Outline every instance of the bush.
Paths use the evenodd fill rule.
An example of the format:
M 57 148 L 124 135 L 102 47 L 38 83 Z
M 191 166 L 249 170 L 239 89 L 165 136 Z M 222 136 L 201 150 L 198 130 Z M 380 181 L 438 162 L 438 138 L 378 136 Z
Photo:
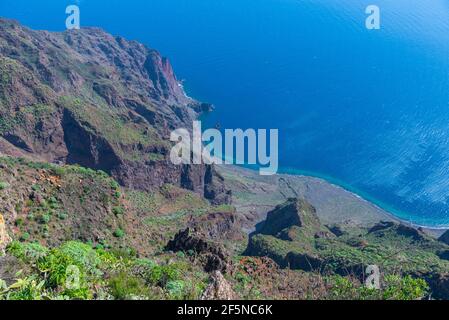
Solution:
M 114 207 L 112 210 L 114 215 L 118 216 L 119 215 L 123 215 L 124 213 L 124 208 L 120 206 L 116 206 L 118 207 Z
M 144 297 L 149 295 L 149 289 L 147 288 L 143 279 L 133 276 L 128 275 L 126 272 L 121 272 L 109 280 L 109 286 L 111 293 L 115 299 L 122 300 L 131 299 L 135 297 Z
M 46 285 L 52 288 L 63 288 L 63 294 L 73 299 L 90 299 L 92 295 L 88 286 L 94 284 L 96 280 L 100 278 L 102 273 L 98 268 L 101 262 L 96 252 L 89 246 L 79 242 L 72 241 L 66 243 L 59 248 L 52 249 L 48 255 L 38 261 L 38 267 L 39 271 L 46 274 Z M 68 270 L 73 270 L 77 271 L 77 285 L 74 287 L 69 287 L 68 284 L 70 274 Z
M 111 189 L 116 190 L 114 191 L 118 191 L 120 190 L 120 186 L 115 180 L 111 180 L 110 185 Z
M 49 223 L 51 219 L 51 215 L 49 214 L 43 214 L 38 217 L 38 222 L 41 224 L 47 224 Z
M 59 212 L 58 214 L 58 218 L 61 220 L 66 220 L 68 217 L 68 213 L 64 211 L 65 212 Z
M 0 299 L 13 300 L 41 300 L 45 296 L 44 287 L 44 281 L 40 281 L 36 276 L 34 276 L 27 278 L 23 279 L 19 279 L 12 285 L 1 292 L 0 293 Z
M 22 218 L 17 218 L 15 221 L 15 225 L 18 227 L 23 226 L 24 224 L 24 219 Z
M 26 232 L 24 233 L 20 236 L 19 240 L 23 242 L 28 241 L 30 238 L 31 237 L 29 233 Z
M 170 299 L 179 300 L 184 298 L 184 293 L 185 285 L 184 281 L 180 280 L 174 280 L 176 281 L 171 281 L 167 282 L 166 287 L 165 287 L 168 292 Z
M 40 259 L 44 257 L 48 254 L 49 250 L 36 242 L 30 243 L 22 243 L 15 241 L 8 245 L 7 252 L 10 254 L 23 261 L 28 262 L 35 262 Z
M 9 184 L 6 182 L 0 182 L 0 191 L 9 188 Z
M 125 232 L 121 229 L 118 229 L 114 231 L 113 235 L 118 238 L 123 238 L 125 236 Z
M 158 285 L 164 288 L 169 282 L 173 281 L 180 280 L 181 274 L 182 266 L 178 264 L 169 264 L 167 265 L 155 265 L 151 268 L 149 276 L 149 282 L 154 285 Z
M 74 264 L 83 269 L 90 274 L 100 276 L 101 272 L 97 269 L 101 263 L 101 260 L 98 255 L 96 251 L 90 246 L 86 244 L 80 242 L 74 241 L 70 241 L 60 246 L 59 251 L 63 254 L 69 256 L 74 262 Z
M 51 197 L 48 201 L 49 205 L 51 209 L 57 209 L 59 205 L 58 202 L 58 201 L 55 197 Z
M 429 286 L 424 280 L 420 279 L 415 279 L 409 276 L 404 277 L 402 278 L 398 276 L 391 275 L 385 277 L 385 281 L 386 287 L 383 293 L 383 299 L 388 300 L 415 300 L 424 298 L 427 294 L 429 290 Z

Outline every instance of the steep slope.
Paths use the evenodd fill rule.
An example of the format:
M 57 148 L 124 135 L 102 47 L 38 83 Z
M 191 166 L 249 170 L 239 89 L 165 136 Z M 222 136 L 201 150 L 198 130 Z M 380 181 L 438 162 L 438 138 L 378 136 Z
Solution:
M 152 190 L 169 183 L 195 191 L 217 202 L 229 202 L 229 196 L 224 189 L 219 176 L 214 169 L 203 166 L 173 166 L 168 158 L 170 145 L 169 137 L 171 130 L 178 128 L 191 128 L 193 119 L 202 111 L 211 108 L 206 104 L 202 104 L 186 96 L 168 60 L 155 51 L 135 42 L 112 36 L 99 29 L 91 28 L 55 33 L 31 30 L 21 26 L 15 21 L 0 19 L 0 152 L 14 156 L 25 156 L 44 161 L 77 164 L 109 173 L 123 185 L 137 189 Z
M 370 228 L 358 227 L 351 225 L 344 225 L 328 227 L 321 225 L 314 207 L 300 199 L 290 199 L 284 204 L 277 207 L 269 213 L 265 222 L 250 238 L 246 252 L 248 256 L 271 257 L 280 267 L 332 275 L 352 276 L 364 281 L 366 267 L 370 265 L 378 265 L 383 275 L 407 275 L 426 280 L 430 285 L 435 297 L 447 299 L 448 295 L 447 289 L 449 246 L 430 237 L 420 230 L 390 221 L 380 222 Z
M 90 243 L 94 246 L 105 246 L 113 248 L 133 248 L 141 255 L 150 254 L 163 250 L 167 242 L 182 228 L 189 226 L 194 227 L 199 224 L 205 227 L 209 223 L 210 234 L 219 225 L 230 226 L 234 223 L 233 210 L 227 206 L 213 206 L 198 194 L 167 184 L 151 193 L 135 190 L 121 188 L 116 181 L 105 173 L 77 166 L 62 166 L 45 163 L 33 162 L 21 158 L 0 157 L 0 223 L 5 222 L 0 228 L 0 251 L 8 244 L 7 239 L 28 242 L 36 241 L 52 247 L 71 240 L 75 240 Z

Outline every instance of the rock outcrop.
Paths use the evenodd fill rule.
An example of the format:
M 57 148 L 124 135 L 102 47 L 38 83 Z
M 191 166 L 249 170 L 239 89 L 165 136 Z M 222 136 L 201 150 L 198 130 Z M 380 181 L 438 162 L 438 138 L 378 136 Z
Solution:
M 448 245 L 449 245 L 449 230 L 445 232 L 439 237 L 439 239 L 438 240 Z
M 265 221 L 257 232 L 258 233 L 275 236 L 280 232 L 288 228 L 295 226 L 312 233 L 319 232 L 321 227 L 319 219 L 316 213 L 316 209 L 304 200 L 300 199 L 292 198 L 285 203 L 276 207 L 275 209 L 269 212 Z
M 220 242 L 218 241 L 232 240 L 237 241 L 243 239 L 243 234 L 241 230 L 241 225 L 234 211 L 230 212 L 215 212 L 196 217 L 192 217 L 188 224 L 188 226 L 195 234 L 200 235 L 206 240 Z
M 0 213 L 0 256 L 5 253 L 5 250 L 7 246 L 11 241 L 11 238 L 8 233 L 6 223 L 4 218 Z
M 177 233 L 173 240 L 169 241 L 166 247 L 166 250 L 176 252 L 178 251 L 195 253 L 202 262 L 206 272 L 211 272 L 215 271 L 226 272 L 228 265 L 228 255 L 222 246 L 217 243 L 213 243 L 204 239 L 202 235 L 194 232 L 189 228 Z
M 220 271 L 215 271 L 211 276 L 211 281 L 209 285 L 205 290 L 200 300 L 236 300 L 237 296 L 231 286 Z

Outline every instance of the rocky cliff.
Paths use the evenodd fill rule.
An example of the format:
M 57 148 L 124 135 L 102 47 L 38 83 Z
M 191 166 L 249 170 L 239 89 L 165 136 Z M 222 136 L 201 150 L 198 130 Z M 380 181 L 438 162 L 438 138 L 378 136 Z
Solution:
M 0 152 L 7 155 L 27 157 L 48 162 L 74 164 L 107 172 L 125 186 L 150 191 L 168 183 L 192 190 L 217 203 L 229 202 L 229 195 L 222 185 L 222 180 L 212 167 L 202 166 L 174 166 L 168 159 L 171 145 L 169 141 L 170 131 L 176 128 L 191 128 L 193 119 L 208 106 L 189 98 L 176 78 L 169 61 L 157 52 L 137 42 L 113 36 L 99 29 L 89 28 L 58 33 L 31 30 L 12 20 L 0 19 Z

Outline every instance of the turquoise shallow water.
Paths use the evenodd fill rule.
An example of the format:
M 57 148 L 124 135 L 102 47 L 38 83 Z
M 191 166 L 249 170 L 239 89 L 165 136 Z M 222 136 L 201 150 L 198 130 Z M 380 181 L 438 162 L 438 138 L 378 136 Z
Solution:
M 375 0 L 381 11 L 381 31 L 370 31 L 365 28 L 365 9 L 372 1 L 356 0 L 127 0 L 80 0 L 82 25 L 99 26 L 114 34 L 137 40 L 157 49 L 170 58 L 190 95 L 216 105 L 216 111 L 205 120 L 212 127 L 218 122 L 222 128 L 278 128 L 280 136 L 280 171 L 318 176 L 340 185 L 383 207 L 402 219 L 421 225 L 444 226 L 449 224 L 449 0 Z M 19 19 L 23 23 L 35 29 L 63 30 L 65 6 L 73 1 L 50 0 L 46 1 L 16 0 L 0 2 L 0 15 Z

